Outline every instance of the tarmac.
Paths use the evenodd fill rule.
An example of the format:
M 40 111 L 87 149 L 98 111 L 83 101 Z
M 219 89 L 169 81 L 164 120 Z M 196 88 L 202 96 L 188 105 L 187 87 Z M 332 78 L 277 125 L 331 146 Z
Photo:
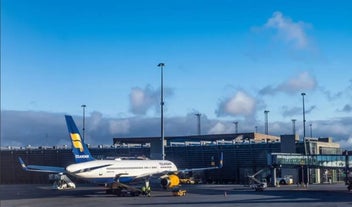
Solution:
M 247 186 L 239 185 L 219 185 L 211 184 L 183 185 L 181 188 L 187 190 L 186 195 L 181 197 L 173 196 L 171 192 L 163 190 L 159 187 L 153 187 L 151 197 L 137 196 L 139 197 L 117 197 L 116 195 L 106 194 L 103 187 L 99 186 L 84 184 L 78 184 L 77 189 L 59 191 L 52 189 L 50 185 L 0 185 L 0 207 L 60 207 L 67 206 L 71 207 L 120 206 L 147 206 L 151 207 L 158 206 L 166 206 L 170 207 L 179 206 L 198 206 L 206 207 L 217 206 L 215 207 L 236 206 L 253 207 L 268 206 L 272 207 L 279 206 L 296 207 L 300 206 L 305 207 L 316 206 L 314 207 L 329 206 L 340 207 L 352 206 L 352 192 L 349 192 L 344 184 L 323 184 L 309 185 L 307 188 L 295 185 L 275 187 L 270 187 L 262 192 L 257 192 Z

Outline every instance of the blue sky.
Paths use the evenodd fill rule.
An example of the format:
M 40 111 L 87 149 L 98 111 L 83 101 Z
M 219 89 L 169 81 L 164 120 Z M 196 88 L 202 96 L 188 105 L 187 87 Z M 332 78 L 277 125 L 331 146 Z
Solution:
M 290 133 L 291 119 L 297 119 L 298 133 L 302 134 L 302 101 L 301 92 L 305 92 L 307 128 L 311 122 L 314 136 L 331 136 L 348 148 L 352 143 L 352 74 L 351 70 L 352 38 L 352 3 L 348 1 L 291 1 L 287 0 L 251 1 L 94 1 L 42 1 L 2 0 L 1 5 L 1 79 L 2 145 L 38 144 L 37 140 L 28 141 L 25 137 L 46 137 L 48 144 L 62 143 L 66 134 L 61 133 L 64 121 L 62 114 L 72 114 L 80 121 L 82 113 L 81 105 L 86 104 L 88 136 L 91 142 L 100 143 L 92 137 L 102 137 L 99 142 L 110 143 L 115 136 L 155 136 L 159 135 L 160 71 L 156 64 L 165 62 L 164 72 L 166 135 L 192 134 L 196 132 L 196 120 L 194 113 L 202 113 L 202 133 L 234 133 L 233 121 L 239 121 L 239 128 L 244 131 L 253 131 L 256 125 L 263 132 L 264 110 L 269 110 L 269 132 L 275 135 Z M 58 125 L 49 132 L 46 126 L 49 120 Z M 20 126 L 25 129 L 23 134 L 13 126 Z M 36 118 L 43 120 L 36 124 L 32 121 Z M 95 127 L 99 121 L 100 128 Z

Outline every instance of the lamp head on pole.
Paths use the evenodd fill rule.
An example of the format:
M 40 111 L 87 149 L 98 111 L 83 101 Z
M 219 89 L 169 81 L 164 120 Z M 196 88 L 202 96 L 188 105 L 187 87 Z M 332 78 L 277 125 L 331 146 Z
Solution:
M 160 63 L 156 66 L 160 67 L 164 67 L 166 65 L 164 63 Z

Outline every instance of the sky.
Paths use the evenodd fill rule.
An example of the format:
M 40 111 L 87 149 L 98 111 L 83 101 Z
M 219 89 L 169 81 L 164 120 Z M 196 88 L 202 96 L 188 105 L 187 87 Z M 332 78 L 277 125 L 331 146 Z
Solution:
M 56 0 L 1 0 L 1 146 L 52 145 L 69 144 L 64 119 L 65 114 L 73 115 L 78 125 L 82 129 L 83 105 L 85 104 L 86 132 L 86 142 L 96 145 L 100 144 L 111 145 L 113 137 L 160 136 L 160 111 L 161 69 L 163 73 L 165 136 L 198 134 L 196 112 L 201 114 L 201 134 L 234 133 L 236 120 L 239 132 L 253 132 L 257 126 L 258 132 L 264 133 L 264 110 L 268 110 L 269 135 L 292 134 L 292 119 L 296 119 L 296 132 L 303 138 L 303 98 L 305 104 L 306 136 L 321 137 L 331 137 L 344 148 L 352 150 L 352 2 L 348 0 L 305 1 L 279 0 L 248 1 L 226 0 L 163 1 L 159 0 L 138 1 Z M 156 65 L 164 62 L 163 70 Z

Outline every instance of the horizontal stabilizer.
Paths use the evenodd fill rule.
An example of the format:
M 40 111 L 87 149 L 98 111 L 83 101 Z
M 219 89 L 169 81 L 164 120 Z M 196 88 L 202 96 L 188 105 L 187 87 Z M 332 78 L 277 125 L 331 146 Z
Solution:
M 20 163 L 22 168 L 27 171 L 43 172 L 52 173 L 63 173 L 65 172 L 65 168 L 61 167 L 47 166 L 33 165 L 29 165 L 27 166 L 24 162 L 21 157 L 18 157 Z

